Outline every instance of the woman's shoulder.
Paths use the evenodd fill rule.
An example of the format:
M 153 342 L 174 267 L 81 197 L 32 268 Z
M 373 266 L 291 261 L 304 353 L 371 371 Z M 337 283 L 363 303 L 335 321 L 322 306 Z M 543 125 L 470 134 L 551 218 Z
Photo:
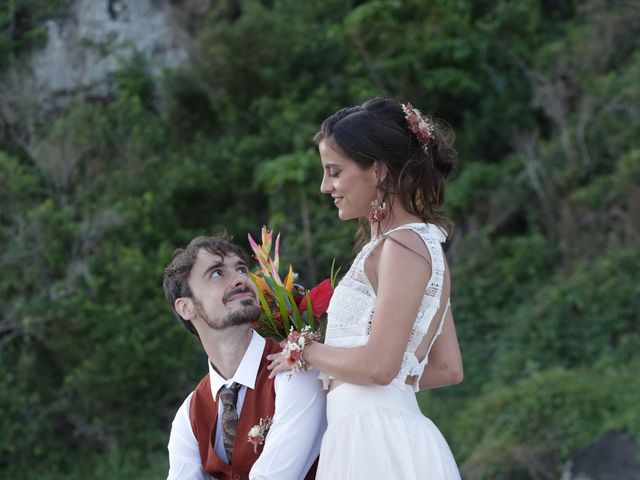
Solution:
M 399 243 L 408 247 L 414 247 L 413 250 L 418 249 L 424 249 L 424 243 L 423 236 L 416 229 L 409 225 L 404 225 L 402 226 L 387 232 L 382 236 L 386 239 L 385 243 L 388 244 Z M 393 240 L 390 243 L 389 240 Z
M 398 226 L 386 232 L 382 236 L 389 236 L 393 235 L 396 239 L 399 236 L 403 236 L 407 238 L 411 237 L 415 237 L 415 233 L 424 240 L 434 240 L 443 243 L 447 240 L 446 232 L 440 227 L 432 223 L 416 222 L 414 223 L 409 223 Z M 413 234 L 410 232 L 416 232 Z
M 401 261 L 403 256 L 410 252 L 414 258 L 420 257 L 430 264 L 432 255 L 434 250 L 441 250 L 436 247 L 436 243 L 443 243 L 447 240 L 443 230 L 434 224 L 421 222 L 403 224 L 392 228 L 383 233 L 363 247 L 359 257 L 360 263 L 364 260 L 369 267 L 376 266 L 382 256 L 393 261 Z
M 402 265 L 406 268 L 412 268 L 416 266 L 416 260 L 421 259 L 426 262 L 417 262 L 421 269 L 424 264 L 431 265 L 431 260 L 429 250 L 423 237 L 412 228 L 400 228 L 388 232 L 384 236 L 384 240 L 381 244 L 378 252 L 380 261 L 385 261 L 387 264 Z

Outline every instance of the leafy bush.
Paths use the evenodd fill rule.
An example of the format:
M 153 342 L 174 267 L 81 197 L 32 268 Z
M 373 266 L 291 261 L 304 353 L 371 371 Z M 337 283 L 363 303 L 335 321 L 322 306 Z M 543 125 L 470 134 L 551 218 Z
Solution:
M 265 223 L 284 233 L 283 263 L 292 262 L 308 285 L 326 276 L 332 259 L 347 264 L 351 255 L 353 224 L 339 222 L 329 200 L 317 192 L 322 170 L 311 139 L 323 118 L 338 109 L 382 94 L 409 101 L 452 126 L 461 160 L 460 174 L 449 184 L 447 209 L 459 228 L 447 247 L 453 278 L 453 304 L 465 365 L 464 383 L 420 398 L 427 412 L 442 429 L 467 472 L 477 478 L 508 478 L 553 472 L 569 454 L 606 429 L 625 426 L 638 434 L 633 364 L 640 348 L 639 313 L 640 159 L 637 144 L 640 67 L 640 19 L 629 1 L 556 2 L 553 9 L 538 0 L 516 2 L 420 1 L 309 2 L 215 1 L 194 23 L 194 61 L 158 79 L 148 65 L 136 58 L 115 75 L 116 98 L 83 98 L 79 92 L 72 103 L 47 114 L 12 110 L 8 97 L 0 94 L 0 342 L 0 471 L 6 477 L 71 478 L 153 478 L 166 470 L 166 441 L 171 417 L 207 366 L 199 345 L 173 318 L 161 292 L 162 269 L 174 249 L 197 235 L 227 229 L 241 245 Z M 12 0 L 0 13 L 0 78 L 44 40 L 42 22 L 70 2 Z
M 630 349 L 622 346 L 623 338 L 637 338 L 640 321 L 640 286 L 634 279 L 640 278 L 640 265 L 637 261 L 637 249 L 613 249 L 595 260 L 579 262 L 572 273 L 560 274 L 543 286 L 525 303 L 511 312 L 503 312 L 504 329 L 495 361 L 489 366 L 494 382 L 509 382 L 555 365 L 569 368 L 594 364 L 600 358 L 615 358 L 624 363 L 629 361 Z
M 470 480 L 528 478 L 557 478 L 566 460 L 576 451 L 584 447 L 607 431 L 628 428 L 640 438 L 640 413 L 634 406 L 640 393 L 640 385 L 636 380 L 640 372 L 637 356 L 633 362 L 606 369 L 568 369 L 554 367 L 508 386 L 498 387 L 474 399 L 456 415 L 449 430 L 458 458 L 464 459 L 463 471 Z

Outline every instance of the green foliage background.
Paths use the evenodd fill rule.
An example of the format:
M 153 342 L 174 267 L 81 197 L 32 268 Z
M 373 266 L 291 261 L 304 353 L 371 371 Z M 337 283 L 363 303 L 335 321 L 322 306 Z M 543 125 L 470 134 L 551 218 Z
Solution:
M 448 211 L 458 228 L 446 248 L 454 280 L 453 305 L 466 369 L 462 385 L 420 395 L 423 409 L 444 432 L 467 479 L 557 478 L 567 458 L 608 430 L 625 429 L 640 437 L 640 261 L 640 8 L 632 0 L 417 1 L 224 1 L 212 2 L 207 15 L 191 25 L 197 47 L 189 64 L 157 78 L 140 58 L 123 66 L 116 77 L 117 95 L 99 103 L 79 93 L 70 105 L 43 114 L 27 109 L 0 118 L 0 401 L 0 471 L 2 478 L 162 478 L 166 473 L 166 444 L 173 413 L 205 369 L 199 345 L 175 322 L 161 292 L 162 271 L 173 250 L 198 234 L 227 229 L 244 246 L 247 231 L 256 236 L 264 223 L 284 234 L 284 260 L 295 264 L 303 282 L 312 284 L 327 276 L 332 258 L 347 265 L 352 254 L 355 225 L 340 223 L 331 204 L 319 192 L 321 169 L 311 139 L 323 118 L 337 109 L 381 94 L 407 100 L 451 124 L 462 164 L 447 193 Z M 62 13 L 65 2 L 13 0 L 0 5 L 0 80 L 44 42 L 43 20 Z

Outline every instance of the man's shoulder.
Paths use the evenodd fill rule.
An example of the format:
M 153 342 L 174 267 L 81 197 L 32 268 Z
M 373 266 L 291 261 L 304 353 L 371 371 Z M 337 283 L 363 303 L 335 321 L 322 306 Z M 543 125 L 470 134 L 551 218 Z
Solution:
M 191 405 L 198 404 L 199 402 L 203 402 L 208 406 L 213 400 L 213 396 L 211 390 L 211 384 L 210 375 L 208 372 L 199 382 L 193 390 L 189 396 L 191 399 Z
M 199 389 L 201 388 L 208 387 L 210 388 L 210 383 L 211 385 L 210 378 L 210 374 L 206 373 L 201 379 L 198 383 L 194 389 L 194 392 Z
M 189 419 L 191 404 L 194 393 L 193 390 L 184 400 L 176 412 L 172 424 L 174 429 L 177 424 L 186 424 L 190 423 Z
M 203 392 L 204 393 L 210 392 L 210 385 L 209 374 L 207 373 L 198 383 L 194 389 L 189 393 L 180 406 L 177 411 L 174 421 L 178 420 L 180 418 L 189 418 L 192 404 L 193 404 L 194 398 L 201 397 Z

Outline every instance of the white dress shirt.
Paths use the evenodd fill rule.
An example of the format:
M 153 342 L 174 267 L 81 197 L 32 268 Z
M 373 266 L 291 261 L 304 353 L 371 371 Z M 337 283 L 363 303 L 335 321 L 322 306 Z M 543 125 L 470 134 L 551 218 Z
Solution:
M 262 452 L 254 464 L 249 475 L 250 480 L 302 480 L 319 454 L 321 440 L 326 426 L 325 410 L 326 396 L 318 377 L 318 371 L 300 372 L 289 377 L 289 373 L 278 374 L 275 379 L 275 410 L 272 424 L 265 439 Z M 168 446 L 170 468 L 167 480 L 206 480 L 210 478 L 202 466 L 197 440 L 192 430 L 189 414 L 192 392 L 181 405 L 173 422 Z M 235 382 L 241 385 L 238 395 L 237 408 L 240 417 L 247 387 L 253 390 L 266 341 L 254 331 L 251 341 L 233 377 L 226 379 L 220 376 L 209 361 L 210 382 L 214 401 L 222 386 Z M 220 458 L 227 461 L 223 445 L 221 430 L 222 405 L 219 401 L 214 448 Z

